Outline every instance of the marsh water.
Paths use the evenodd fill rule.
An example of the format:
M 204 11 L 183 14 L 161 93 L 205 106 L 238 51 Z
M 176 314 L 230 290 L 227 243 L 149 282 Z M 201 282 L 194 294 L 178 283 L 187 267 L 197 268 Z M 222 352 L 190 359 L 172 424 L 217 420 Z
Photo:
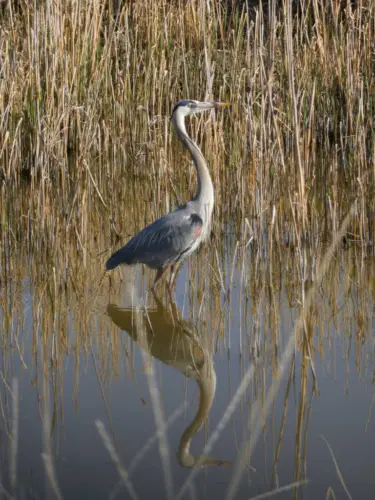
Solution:
M 375 168 L 374 77 L 375 2 L 369 0 L 279 2 L 229 1 L 68 1 L 0 2 L 0 499 L 120 499 L 250 499 L 266 497 L 316 499 L 375 498 L 374 421 Z M 207 159 L 216 197 L 210 240 L 185 262 L 171 295 L 162 281 L 154 295 L 148 291 L 154 274 L 140 267 L 104 273 L 107 258 L 145 225 L 193 196 L 197 186 L 195 169 L 171 130 L 170 117 L 177 101 L 188 98 L 230 102 L 233 108 L 187 119 L 187 131 Z
M 316 268 L 327 247 L 305 247 L 302 253 L 289 244 L 263 250 L 247 233 L 228 224 L 216 237 L 185 263 L 179 274 L 175 291 L 170 295 L 162 282 L 154 295 L 147 291 L 153 277 L 152 273 L 137 267 L 102 276 L 104 255 L 97 254 L 73 270 L 69 279 L 64 284 L 64 259 L 56 260 L 46 275 L 45 259 L 35 259 L 35 248 L 20 248 L 18 255 L 7 256 L 7 274 L 0 291 L 2 336 L 1 377 L 1 481 L 9 496 L 28 498 L 231 498 L 248 499 L 297 482 L 296 488 L 278 492 L 278 498 L 373 498 L 375 493 L 374 456 L 374 384 L 373 349 L 374 257 L 354 240 L 338 246 L 325 275 L 317 277 Z M 302 333 L 295 330 L 303 302 L 311 291 L 313 299 L 305 317 Z

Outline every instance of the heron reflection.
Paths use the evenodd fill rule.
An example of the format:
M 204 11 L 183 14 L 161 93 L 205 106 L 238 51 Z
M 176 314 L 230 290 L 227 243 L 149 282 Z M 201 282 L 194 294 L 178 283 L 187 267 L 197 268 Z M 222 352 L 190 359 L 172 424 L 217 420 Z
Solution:
M 156 307 L 138 310 L 134 308 L 123 309 L 114 304 L 108 304 L 107 309 L 108 315 L 117 326 L 128 333 L 133 340 L 145 351 L 155 358 L 176 369 L 185 376 L 196 381 L 199 391 L 199 401 L 197 413 L 191 423 L 187 426 L 180 439 L 177 455 L 180 464 L 185 467 L 206 466 L 210 465 L 223 466 L 228 465 L 229 462 L 205 456 L 193 456 L 190 451 L 191 440 L 207 419 L 214 400 L 216 385 L 216 376 L 211 352 L 200 337 L 196 328 L 191 322 L 183 319 L 175 303 L 171 299 L 167 307 L 154 295 Z

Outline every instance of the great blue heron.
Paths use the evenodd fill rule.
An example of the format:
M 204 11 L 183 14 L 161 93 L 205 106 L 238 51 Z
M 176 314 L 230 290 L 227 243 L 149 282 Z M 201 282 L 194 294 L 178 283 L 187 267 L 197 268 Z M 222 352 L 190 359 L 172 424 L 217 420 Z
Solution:
M 176 210 L 159 218 L 136 234 L 127 244 L 112 255 L 106 263 L 106 269 L 111 270 L 122 264 L 131 265 L 141 263 L 158 270 L 153 284 L 152 289 L 170 267 L 171 271 L 170 286 L 173 286 L 179 264 L 208 237 L 214 202 L 214 190 L 205 158 L 197 145 L 188 135 L 185 126 L 185 117 L 215 108 L 229 107 L 229 103 L 211 102 L 201 102 L 193 100 L 182 100 L 175 105 L 172 115 L 171 120 L 176 130 L 178 138 L 189 151 L 197 171 L 198 187 L 196 194 L 192 200 Z

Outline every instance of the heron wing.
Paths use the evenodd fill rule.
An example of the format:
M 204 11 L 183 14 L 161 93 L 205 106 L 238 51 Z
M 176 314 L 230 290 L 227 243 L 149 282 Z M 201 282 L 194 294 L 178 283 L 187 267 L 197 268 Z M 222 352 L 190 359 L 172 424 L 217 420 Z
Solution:
M 130 265 L 138 263 L 142 263 L 147 265 L 152 268 L 162 268 L 171 263 L 180 260 L 191 248 L 199 236 L 202 230 L 203 222 L 200 216 L 190 210 L 185 205 L 185 207 L 162 217 L 153 222 L 138 233 L 123 247 L 111 256 L 106 265 L 106 269 L 112 269 L 121 264 L 126 264 Z

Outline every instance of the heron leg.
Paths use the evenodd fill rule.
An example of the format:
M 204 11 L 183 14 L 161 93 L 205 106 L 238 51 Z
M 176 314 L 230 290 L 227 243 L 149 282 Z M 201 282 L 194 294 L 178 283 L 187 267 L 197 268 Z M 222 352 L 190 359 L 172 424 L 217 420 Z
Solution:
M 175 263 L 177 264 L 173 264 L 169 267 L 171 268 L 171 273 L 169 283 L 169 287 L 172 289 L 174 287 L 175 281 L 177 277 L 178 272 L 180 265 L 181 264 Z
M 153 284 L 151 288 L 152 291 L 154 291 L 155 287 L 159 280 L 163 277 L 167 270 L 169 266 L 167 264 L 167 266 L 163 268 L 159 268 L 155 277 Z

